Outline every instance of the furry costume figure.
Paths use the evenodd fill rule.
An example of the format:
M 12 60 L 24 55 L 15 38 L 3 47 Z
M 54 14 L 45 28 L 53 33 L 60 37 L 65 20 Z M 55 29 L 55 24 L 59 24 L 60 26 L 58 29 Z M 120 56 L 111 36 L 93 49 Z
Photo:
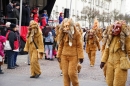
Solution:
M 29 52 L 30 57 L 30 61 L 31 65 L 30 63 L 31 69 L 31 77 L 29 78 L 32 78 L 39 77 L 40 73 L 41 75 L 40 66 L 38 62 L 38 59 L 42 58 L 43 56 L 44 47 L 43 44 L 44 46 L 43 42 L 43 38 L 42 33 L 38 25 L 38 23 L 32 20 L 30 23 L 29 28 L 29 30 L 26 43 L 24 50 L 25 51 Z M 38 48 L 37 50 L 35 45 L 36 44 Z M 35 44 L 34 43 L 35 41 Z
M 107 30 L 103 33 L 107 33 L 108 34 L 104 34 L 103 38 L 104 40 L 103 44 L 105 47 L 102 57 L 101 61 L 100 68 L 103 68 L 105 64 L 106 65 L 105 70 L 106 81 L 108 85 L 109 86 L 125 86 L 125 85 L 127 78 L 127 70 L 122 70 L 120 67 L 120 58 L 122 57 L 126 57 L 127 55 L 130 59 L 130 37 L 129 32 L 130 32 L 128 27 L 127 26 L 123 21 L 118 21 L 120 22 L 117 22 L 113 25 L 108 26 Z
M 59 44 L 57 57 L 59 60 L 59 61 L 61 60 L 62 71 L 64 79 L 64 86 L 71 86 L 71 81 L 72 83 L 72 85 L 75 86 L 79 86 L 78 78 L 77 73 L 77 67 L 78 61 L 79 59 L 82 64 L 84 56 L 83 53 L 83 49 L 81 36 L 79 32 L 77 31 L 75 26 L 72 20 L 73 19 L 67 19 L 67 18 L 63 20 L 60 31 L 58 41 L 59 39 Z
M 98 39 L 98 37 L 96 35 L 95 30 L 91 29 L 91 30 L 87 32 L 86 39 L 87 39 L 86 42 L 86 53 L 88 53 L 88 55 L 90 62 L 90 66 L 93 67 L 95 63 L 95 59 L 97 48 L 97 46 L 99 51 L 100 49 L 100 45 Z
M 95 18 L 94 23 L 92 29 L 96 31 L 95 32 L 97 36 L 99 39 L 100 42 L 102 39 L 102 30 L 103 29 L 99 28 L 99 23 L 97 19 L 98 18 Z

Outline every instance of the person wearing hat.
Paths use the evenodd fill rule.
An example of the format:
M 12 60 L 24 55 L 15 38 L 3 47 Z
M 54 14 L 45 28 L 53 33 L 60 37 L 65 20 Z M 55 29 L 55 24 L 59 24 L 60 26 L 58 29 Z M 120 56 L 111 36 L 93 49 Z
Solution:
M 61 11 L 59 18 L 59 23 L 60 25 L 63 20 L 63 13 Z
M 7 34 L 6 34 L 6 40 L 8 40 L 10 44 L 11 49 L 10 50 L 6 50 L 6 54 L 7 54 L 7 69 L 15 69 L 15 64 L 14 64 L 14 54 L 16 53 L 13 51 L 14 50 L 14 42 L 17 40 L 16 34 L 15 34 L 15 31 L 17 31 L 17 27 L 16 27 L 16 24 L 13 24 L 13 23 L 10 24 L 10 28 L 8 30 Z M 8 34 L 8 35 L 7 35 Z
M 17 22 L 16 21 L 20 20 L 19 19 L 19 12 L 20 4 L 17 3 L 14 9 L 13 10 L 14 19 L 15 18 L 18 20 L 15 20 L 15 21 L 15 25 Z

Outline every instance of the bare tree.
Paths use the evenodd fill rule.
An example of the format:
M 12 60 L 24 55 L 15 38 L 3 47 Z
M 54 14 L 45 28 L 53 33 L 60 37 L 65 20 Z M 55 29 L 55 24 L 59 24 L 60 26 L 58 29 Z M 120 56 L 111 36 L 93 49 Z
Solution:
M 90 7 L 87 6 L 83 8 L 81 12 L 82 16 L 80 17 L 86 21 L 87 18 L 89 23 L 89 29 L 91 27 L 92 19 L 93 21 L 95 17 L 98 16 L 99 16 L 99 11 L 98 11 L 95 9 L 90 8 Z
M 119 12 L 119 10 L 118 12 L 115 8 L 114 10 L 110 12 L 110 15 L 112 15 L 114 21 L 117 20 L 118 20 Z

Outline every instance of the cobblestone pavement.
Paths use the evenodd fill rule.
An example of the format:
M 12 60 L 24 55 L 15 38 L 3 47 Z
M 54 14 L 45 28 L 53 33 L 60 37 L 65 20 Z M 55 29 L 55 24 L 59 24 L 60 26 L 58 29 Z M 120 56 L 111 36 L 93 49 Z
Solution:
M 62 76 L 60 76 L 61 70 L 59 69 L 59 65 L 56 59 L 53 60 L 55 61 L 41 60 L 40 59 L 40 63 L 42 72 L 41 76 L 37 79 L 30 79 L 30 67 L 31 66 L 27 65 L 27 55 L 20 55 L 19 54 L 18 59 L 17 63 L 21 66 L 15 69 L 11 70 L 7 69 L 7 67 L 5 63 L 2 67 L 4 74 L 2 75 L 0 75 L 0 86 L 63 86 L 63 83 Z M 94 67 L 90 67 L 89 65 L 89 61 L 86 53 L 84 53 L 85 55 L 84 63 L 82 65 L 82 69 L 80 73 L 78 74 L 79 78 L 79 80 L 80 86 L 107 86 L 104 78 L 103 73 L 99 66 L 100 64 L 101 55 L 100 52 L 97 52 L 96 59 L 96 63 Z M 127 84 L 126 86 L 130 86 L 130 71 L 129 74 Z

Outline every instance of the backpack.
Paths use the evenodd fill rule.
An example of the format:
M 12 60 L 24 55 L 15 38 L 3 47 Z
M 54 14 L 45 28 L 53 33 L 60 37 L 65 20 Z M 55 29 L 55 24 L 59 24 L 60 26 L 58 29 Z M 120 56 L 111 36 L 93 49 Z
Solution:
M 49 32 L 47 37 L 45 37 L 45 42 L 49 42 L 53 43 L 54 41 L 52 34 L 52 32 Z

